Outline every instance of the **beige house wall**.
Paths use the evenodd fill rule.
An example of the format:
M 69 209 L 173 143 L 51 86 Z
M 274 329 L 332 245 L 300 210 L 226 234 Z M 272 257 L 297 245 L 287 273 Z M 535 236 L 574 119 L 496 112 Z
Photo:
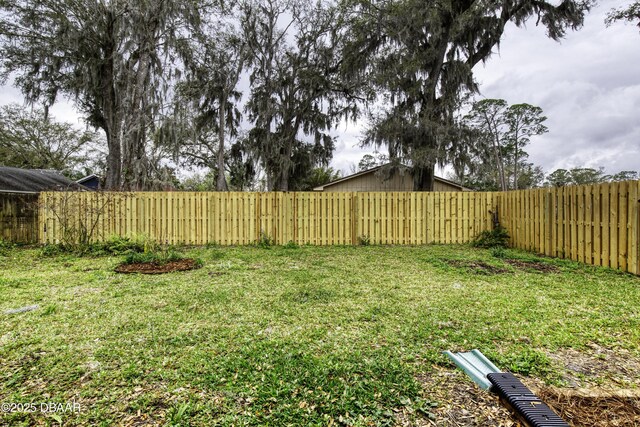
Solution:
M 364 192 L 387 191 L 413 191 L 413 178 L 411 174 L 407 172 L 397 172 L 387 180 L 383 180 L 382 176 L 374 172 L 351 178 L 331 185 L 327 185 L 324 189 L 325 192 Z M 434 191 L 462 191 L 461 188 L 440 180 L 436 178 L 434 184 Z

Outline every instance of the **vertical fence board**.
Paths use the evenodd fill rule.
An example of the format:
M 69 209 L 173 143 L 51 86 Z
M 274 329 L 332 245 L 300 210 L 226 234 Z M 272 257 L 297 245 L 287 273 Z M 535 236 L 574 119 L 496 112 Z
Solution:
M 585 189 L 585 247 L 585 258 L 584 262 L 588 264 L 593 264 L 593 205 L 594 207 L 593 198 L 593 186 L 587 186 Z
M 640 274 L 640 181 L 632 185 L 634 188 L 633 205 L 633 220 L 632 225 L 635 230 L 631 229 L 632 239 L 632 255 L 634 267 L 633 273 Z
M 627 271 L 627 241 L 629 224 L 628 223 L 628 187 L 627 182 L 619 182 L 618 187 L 619 202 L 618 217 L 619 221 L 618 226 L 618 265 L 621 270 Z
M 640 205 L 639 195 L 638 191 L 640 186 L 640 182 L 631 182 L 630 185 L 629 199 L 628 203 L 629 207 L 629 227 L 628 231 L 629 237 L 629 245 L 630 251 L 628 264 L 630 273 L 636 274 L 640 274 L 640 260 L 638 254 L 640 227 L 640 219 L 638 213 L 638 209 Z
M 601 206 L 602 194 L 600 185 L 596 185 L 592 187 L 593 195 L 593 263 L 598 266 L 602 264 L 602 231 L 601 214 L 602 210 Z
M 609 251 L 610 257 L 610 264 L 611 268 L 618 269 L 618 243 L 619 221 L 618 209 L 619 205 L 619 200 L 618 187 L 617 183 L 612 183 L 609 188 L 610 200 L 609 234 L 610 240 L 610 247 Z

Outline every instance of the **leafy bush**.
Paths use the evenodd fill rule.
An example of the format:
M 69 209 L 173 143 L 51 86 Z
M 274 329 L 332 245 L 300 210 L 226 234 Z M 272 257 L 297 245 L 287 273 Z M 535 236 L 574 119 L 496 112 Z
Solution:
M 41 248 L 41 255 L 46 256 L 53 256 L 65 253 L 77 255 L 92 255 L 96 256 L 105 255 L 125 255 L 135 253 L 153 252 L 158 250 L 159 246 L 156 242 L 144 235 L 137 235 L 132 238 L 116 236 L 114 235 L 105 241 L 88 244 L 47 244 Z
M 144 242 L 125 237 L 115 236 L 111 236 L 109 239 L 103 242 L 93 244 L 92 248 L 94 252 L 102 251 L 109 254 L 120 255 L 124 254 L 145 252 Z
M 62 244 L 45 244 L 40 251 L 40 255 L 47 257 L 56 256 L 64 253 L 68 253 L 72 252 L 68 247 Z
M 132 238 L 113 235 L 108 240 L 90 245 L 90 252 L 93 254 L 103 254 L 124 255 L 132 253 L 154 252 L 158 250 L 158 244 L 147 236 L 143 235 L 137 235 Z
M 133 252 L 128 254 L 127 254 L 124 260 L 124 264 L 144 263 L 148 263 L 155 262 L 159 261 L 160 257 L 158 253 L 144 252 Z
M 274 240 L 266 233 L 262 231 L 261 230 L 260 237 L 256 242 L 256 246 L 264 249 L 268 249 L 269 248 L 275 244 Z
M 165 250 L 153 252 L 134 252 L 127 254 L 124 260 L 124 264 L 145 263 L 152 263 L 160 265 L 185 259 L 183 255 L 172 248 L 169 248 Z M 196 265 L 200 268 L 203 263 L 201 259 L 195 259 Z
M 298 249 L 299 247 L 299 245 L 292 241 L 290 241 L 284 245 L 283 244 L 283 248 L 288 249 Z
M 362 246 L 368 246 L 371 244 L 370 239 L 371 238 L 367 235 L 363 235 L 358 237 L 358 244 Z
M 507 253 L 504 247 L 500 246 L 496 246 L 491 249 L 491 253 L 493 257 L 498 258 L 506 258 L 507 254 Z
M 471 246 L 481 248 L 491 248 L 500 247 L 504 248 L 507 247 L 509 236 L 508 232 L 505 228 L 498 224 L 493 230 L 489 231 L 484 231 L 477 235 L 471 242 Z
M 4 240 L 0 238 L 0 256 L 4 256 L 8 254 L 8 253 L 15 245 L 12 243 L 8 241 Z

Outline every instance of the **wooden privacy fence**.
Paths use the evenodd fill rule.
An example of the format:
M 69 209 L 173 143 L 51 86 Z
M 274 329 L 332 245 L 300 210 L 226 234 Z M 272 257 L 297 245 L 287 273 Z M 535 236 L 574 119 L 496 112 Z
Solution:
M 38 211 L 37 206 L 38 198 L 37 194 L 0 193 L 0 239 L 16 243 L 24 243 L 26 244 L 38 242 Z
M 500 223 L 509 231 L 511 238 L 511 246 L 555 257 L 567 258 L 589 264 L 614 268 L 640 275 L 639 243 L 640 237 L 639 199 L 640 195 L 640 181 L 629 181 L 586 186 L 573 186 L 557 188 L 549 188 L 501 193 L 498 202 Z
M 492 212 L 497 210 L 500 223 L 509 230 L 511 246 L 555 257 L 565 258 L 640 274 L 640 220 L 639 216 L 640 180 L 587 186 L 576 186 L 495 193 L 453 192 L 364 192 L 340 193 L 153 192 L 122 193 L 48 192 L 40 195 L 39 240 L 42 244 L 81 240 L 94 241 L 103 240 L 112 235 L 131 236 L 142 234 L 162 243 L 200 245 L 214 242 L 222 245 L 251 244 L 266 236 L 278 245 L 290 242 L 319 245 L 356 244 L 363 240 L 378 244 L 466 243 L 479 233 L 492 228 Z
M 377 244 L 465 243 L 481 231 L 491 229 L 491 210 L 495 209 L 498 193 L 444 192 L 360 192 L 354 193 L 282 192 L 257 193 L 239 192 L 141 192 L 133 193 L 47 192 L 40 195 L 40 242 L 45 243 L 57 243 L 82 240 L 93 241 L 102 240 L 112 235 L 127 236 L 143 234 L 161 243 L 200 245 L 213 242 L 223 245 L 240 245 L 253 243 L 265 236 L 280 244 L 289 243 L 324 245 L 358 244 L 362 239 Z

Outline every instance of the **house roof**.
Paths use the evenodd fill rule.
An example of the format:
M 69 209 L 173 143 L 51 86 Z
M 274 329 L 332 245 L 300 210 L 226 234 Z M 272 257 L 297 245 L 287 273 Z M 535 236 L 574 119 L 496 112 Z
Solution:
M 35 194 L 43 191 L 50 190 L 79 189 L 79 186 L 73 181 L 65 177 L 57 171 L 51 170 L 29 169 L 25 169 L 10 167 L 0 167 L 0 193 L 14 193 Z
M 93 179 L 97 179 L 100 180 L 100 177 L 95 174 L 91 174 L 89 175 L 84 177 L 77 180 L 76 179 L 76 183 L 81 184 L 83 184 Z
M 314 188 L 314 191 L 323 191 L 327 187 L 358 177 L 369 174 L 375 173 L 384 167 L 390 164 L 388 163 L 367 170 L 358 172 L 338 179 L 323 185 Z M 436 176 L 434 176 L 434 180 L 454 186 L 458 187 L 462 190 L 466 189 L 465 187 L 459 184 L 449 180 Z M 407 166 L 401 164 L 401 167 L 408 168 Z

